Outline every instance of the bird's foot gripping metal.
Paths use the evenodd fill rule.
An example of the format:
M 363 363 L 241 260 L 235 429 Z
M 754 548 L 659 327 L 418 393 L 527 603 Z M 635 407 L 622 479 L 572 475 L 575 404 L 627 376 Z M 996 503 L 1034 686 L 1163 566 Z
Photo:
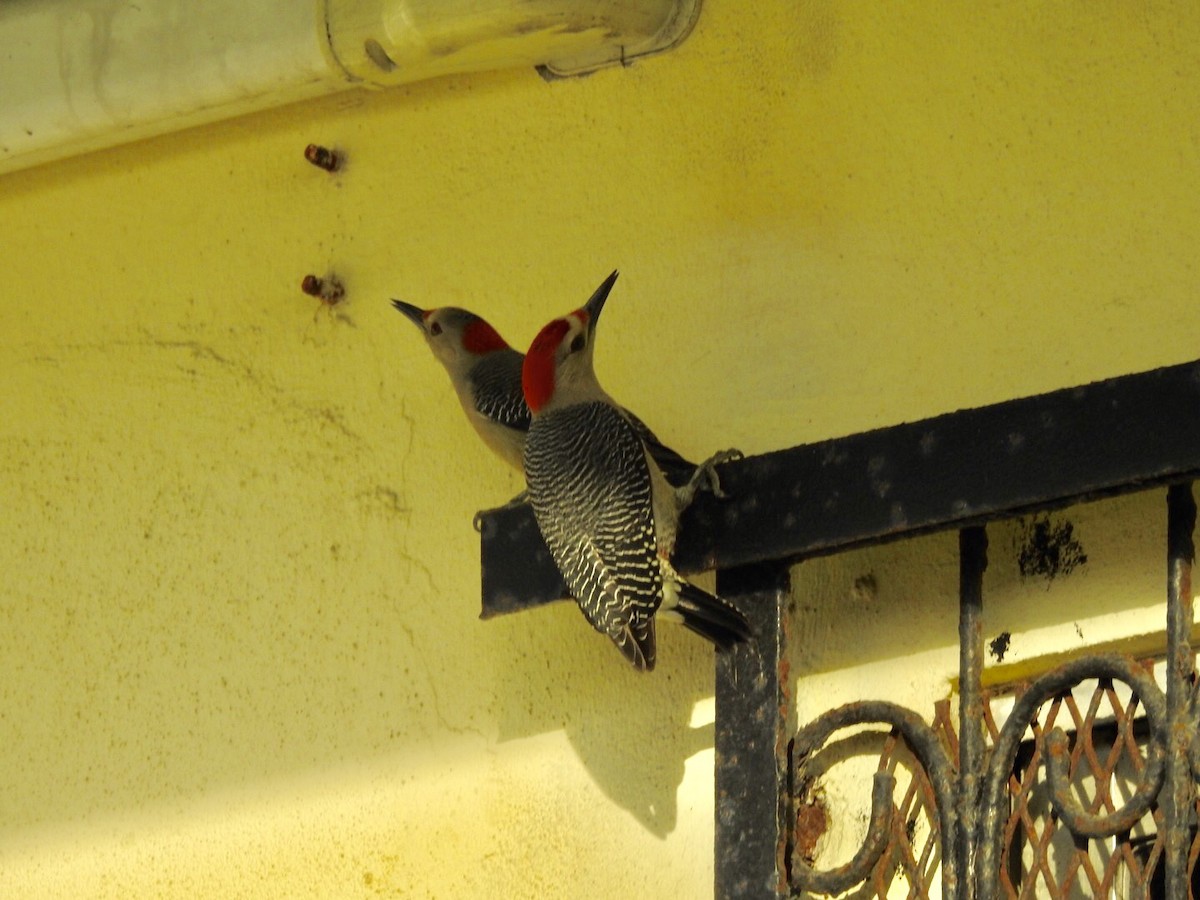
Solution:
M 680 509 L 686 508 L 692 501 L 697 491 L 706 487 L 717 498 L 723 499 L 728 495 L 723 491 L 716 467 L 725 463 L 743 459 L 744 455 L 739 449 L 730 449 L 717 452 L 698 465 L 688 482 L 678 490 Z

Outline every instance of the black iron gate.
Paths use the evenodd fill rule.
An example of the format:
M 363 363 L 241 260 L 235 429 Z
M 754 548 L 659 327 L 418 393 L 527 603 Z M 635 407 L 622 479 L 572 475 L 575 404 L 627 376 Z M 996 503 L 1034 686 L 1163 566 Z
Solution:
M 1196 509 L 1190 481 L 1200 476 L 1200 363 L 1190 363 L 741 460 L 721 470 L 728 501 L 703 496 L 684 518 L 675 564 L 683 573 L 717 569 L 719 592 L 749 615 L 760 637 L 756 648 L 717 657 L 716 788 L 716 895 L 723 898 L 775 898 L 806 893 L 833 894 L 864 885 L 883 897 L 896 879 L 906 880 L 908 896 L 926 896 L 933 886 L 945 897 L 1112 895 L 1187 897 L 1197 851 L 1195 785 L 1200 768 L 1193 658 L 1191 570 Z M 1162 688 L 1140 663 L 1116 654 L 1083 656 L 1027 684 L 1018 685 L 1002 725 L 993 713 L 994 691 L 983 690 L 982 577 L 987 566 L 987 521 L 1161 485 L 1167 486 L 1166 662 Z M 931 725 L 918 713 L 889 703 L 864 701 L 827 712 L 797 730 L 790 725 L 785 659 L 791 565 L 806 558 L 948 528 L 959 529 L 960 693 L 956 728 L 948 706 L 936 710 Z M 871 793 L 872 815 L 865 842 L 849 863 L 830 872 L 811 866 L 815 808 L 809 796 L 809 764 L 834 731 L 866 723 L 882 725 L 884 742 Z M 527 508 L 492 511 L 482 517 L 484 617 L 559 599 L 565 591 Z M 1130 785 L 1128 798 L 1114 797 L 1109 785 L 1120 766 Z M 1094 681 L 1092 699 L 1081 711 L 1071 692 Z M 1076 786 L 1082 776 L 1094 782 L 1095 791 L 1081 807 Z M 896 789 L 896 766 L 912 773 L 903 792 Z M 1129 697 L 1118 709 L 1116 685 Z M 1065 708 L 1072 728 L 1057 725 Z
M 867 883 L 883 898 L 894 881 L 907 881 L 909 897 L 929 897 L 935 868 L 940 869 L 941 897 L 1187 896 L 1197 848 L 1193 765 L 1200 765 L 1200 742 L 1196 738 L 1193 659 L 1189 641 L 1192 618 L 1190 571 L 1196 510 L 1189 483 L 1168 488 L 1168 571 L 1165 692 L 1144 665 L 1117 654 L 1084 655 L 1028 683 L 1014 685 L 1011 706 L 999 722 L 992 704 L 1000 690 L 983 690 L 982 577 L 986 564 L 986 535 L 981 525 L 960 531 L 960 688 L 957 728 L 944 702 L 930 725 L 914 712 L 883 702 L 857 702 L 828 712 L 798 730 L 787 746 L 782 872 L 787 890 L 835 895 Z M 865 723 L 886 728 L 866 838 L 851 862 L 832 871 L 815 871 L 806 857 L 815 826 L 807 763 L 836 731 Z M 911 781 L 903 799 L 894 795 L 897 742 L 910 760 Z M 1072 692 L 1088 682 L 1095 684 L 1083 706 Z M 917 842 L 915 823 L 926 821 L 928 839 Z M 752 895 L 737 885 L 724 885 L 727 896 Z M 1092 794 L 1080 805 L 1080 781 L 1087 781 Z M 1116 782 L 1125 784 L 1129 797 L 1113 796 Z M 1128 686 L 1128 699 L 1117 699 L 1116 684 Z

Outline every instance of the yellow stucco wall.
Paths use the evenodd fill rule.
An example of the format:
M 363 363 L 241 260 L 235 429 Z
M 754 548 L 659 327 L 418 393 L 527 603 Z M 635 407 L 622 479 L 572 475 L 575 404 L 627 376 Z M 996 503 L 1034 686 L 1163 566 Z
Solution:
M 475 510 L 507 500 L 521 485 L 472 441 L 442 372 L 386 298 L 475 307 L 520 345 L 546 320 L 579 304 L 614 265 L 624 272 L 606 314 L 596 361 L 609 388 L 685 454 L 727 446 L 758 452 L 1199 357 L 1196 251 L 1200 196 L 1200 9 L 1191 4 L 870 5 L 710 0 L 693 35 L 677 51 L 632 67 L 549 85 L 529 70 L 452 78 L 382 93 L 349 93 L 0 178 L 3 239 L 0 597 L 0 892 L 7 896 L 705 897 L 712 892 L 711 658 L 691 637 L 666 630 L 653 676 L 635 675 L 569 605 L 481 623 Z M 332 267 L 347 281 L 342 319 L 297 292 L 301 276 Z M 345 148 L 349 166 L 330 178 L 301 159 L 310 140 Z M 831 623 L 816 668 L 853 668 L 850 638 Z

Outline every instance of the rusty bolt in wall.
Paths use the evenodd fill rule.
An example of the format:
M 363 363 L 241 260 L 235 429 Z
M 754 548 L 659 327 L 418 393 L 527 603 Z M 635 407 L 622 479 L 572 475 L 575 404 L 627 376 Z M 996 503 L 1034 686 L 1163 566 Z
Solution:
M 332 308 L 342 301 L 345 295 L 345 289 L 343 284 L 333 273 L 323 278 L 309 274 L 302 279 L 301 286 L 303 293 L 319 299 L 324 306 Z
M 310 144 L 305 147 L 304 156 L 309 163 L 330 173 L 338 171 L 344 162 L 344 154 L 317 144 Z

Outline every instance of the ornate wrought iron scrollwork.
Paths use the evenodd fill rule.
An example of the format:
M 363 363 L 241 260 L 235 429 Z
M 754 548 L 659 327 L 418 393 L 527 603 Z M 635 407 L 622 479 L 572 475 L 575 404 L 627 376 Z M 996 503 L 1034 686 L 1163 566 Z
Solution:
M 1092 839 L 1112 836 L 1132 829 L 1151 807 L 1163 783 L 1165 757 L 1161 743 L 1153 743 L 1148 747 L 1146 765 L 1143 776 L 1129 801 L 1118 810 L 1103 816 L 1098 816 L 1080 808 L 1069 793 L 1069 777 L 1067 773 L 1067 758 L 1070 753 L 1069 738 L 1062 729 L 1056 728 L 1044 739 L 1047 777 L 1051 792 L 1051 803 L 1059 817 L 1076 836 Z
M 1119 680 L 1131 687 L 1144 707 L 1151 734 L 1147 761 L 1132 797 L 1123 807 L 1104 817 L 1085 812 L 1070 795 L 1066 770 L 1067 735 L 1059 728 L 1041 736 L 1053 808 L 1070 831 L 1082 838 L 1103 837 L 1129 830 L 1151 807 L 1163 786 L 1166 721 L 1166 699 L 1152 677 L 1129 658 L 1116 654 L 1103 654 L 1072 661 L 1034 681 L 1016 701 L 994 745 L 986 768 L 981 803 L 977 895 L 982 900 L 988 900 L 999 893 L 994 873 L 998 871 L 1002 852 L 1006 786 L 1022 739 L 1042 705 L 1090 678 Z
M 899 733 L 921 766 L 932 787 L 938 815 L 940 833 L 944 836 L 955 832 L 957 817 L 954 800 L 954 770 L 950 758 L 934 730 L 915 713 L 892 703 L 877 701 L 850 704 L 827 712 L 798 731 L 791 743 L 789 772 L 794 783 L 789 785 L 789 795 L 794 803 L 805 786 L 802 774 L 805 763 L 839 730 L 860 725 L 885 725 Z M 867 879 L 888 844 L 895 778 L 886 772 L 877 772 L 873 783 L 871 816 L 863 844 L 847 864 L 830 870 L 815 870 L 790 849 L 790 888 L 826 894 L 843 892 Z M 943 892 L 952 897 L 958 877 L 954 858 L 942 854 Z

